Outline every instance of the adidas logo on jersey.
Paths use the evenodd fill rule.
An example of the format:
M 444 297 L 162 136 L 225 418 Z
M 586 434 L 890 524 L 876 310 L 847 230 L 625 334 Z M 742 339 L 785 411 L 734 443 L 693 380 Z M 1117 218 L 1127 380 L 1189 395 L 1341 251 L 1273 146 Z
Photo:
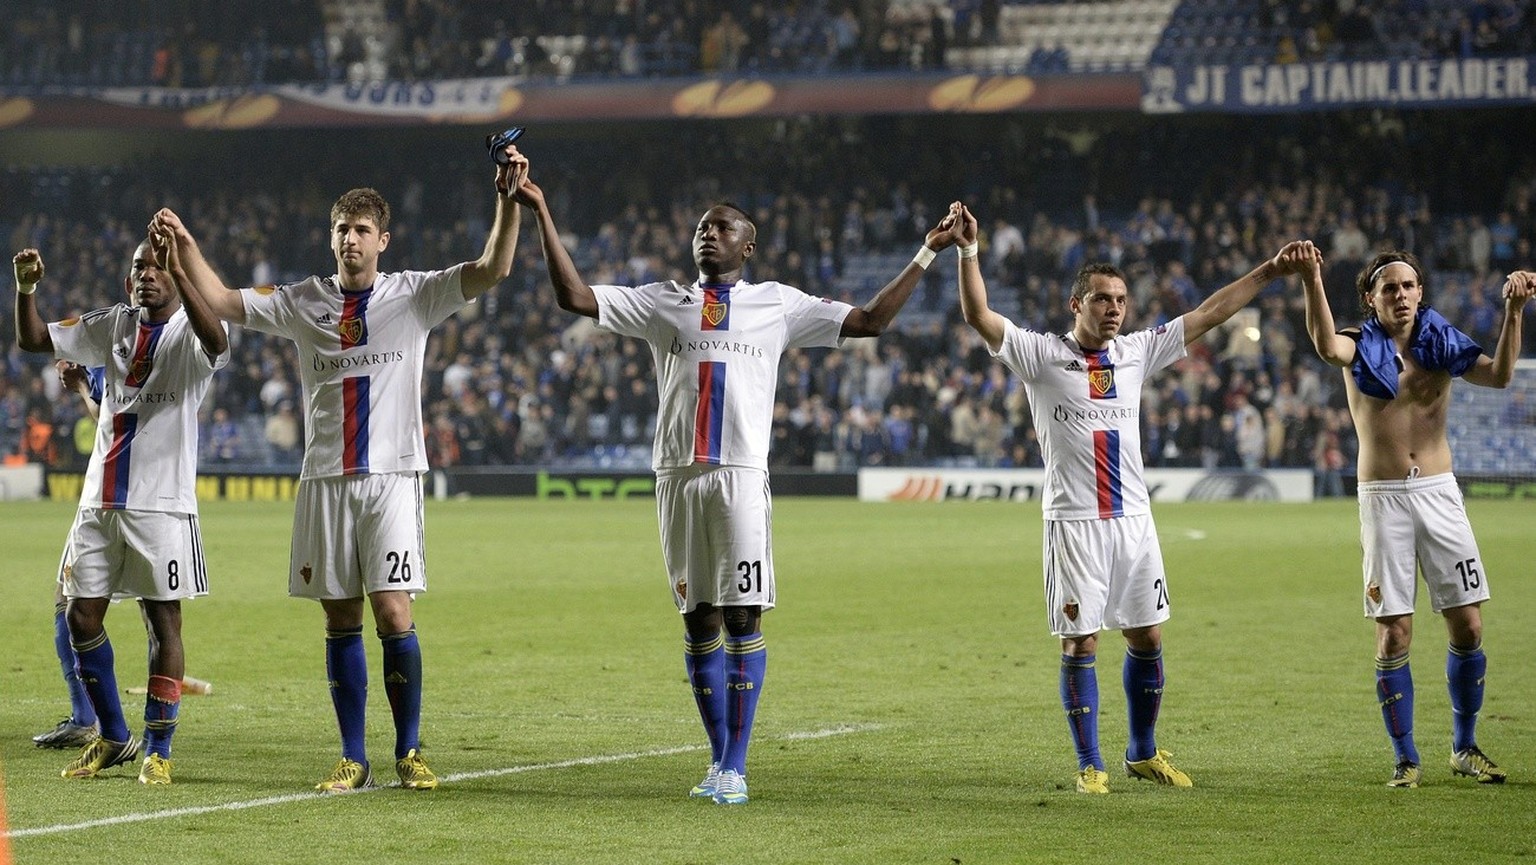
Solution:
M 691 296 L 685 294 L 681 300 L 680 299 L 679 306 L 692 305 L 694 302 Z
M 317 317 L 315 321 L 317 325 L 324 326 L 330 326 L 335 324 L 335 319 L 327 312 Z
M 1063 367 L 1066 372 L 1081 372 L 1085 369 L 1081 363 L 1076 360 L 1070 361 Z

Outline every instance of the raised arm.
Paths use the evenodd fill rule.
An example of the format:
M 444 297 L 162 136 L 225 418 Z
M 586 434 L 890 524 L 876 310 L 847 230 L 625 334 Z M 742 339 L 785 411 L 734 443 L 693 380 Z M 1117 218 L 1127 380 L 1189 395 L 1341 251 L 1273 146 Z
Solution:
M 1314 249 L 1312 255 L 1301 272 L 1307 332 L 1315 350 L 1320 358 L 1331 365 L 1341 367 L 1349 366 L 1356 359 L 1357 341 L 1338 333 L 1322 280 L 1322 260 L 1320 252 Z
M 1504 306 L 1502 327 L 1493 357 L 1483 355 L 1463 376 L 1466 381 L 1478 385 L 1497 388 L 1506 388 L 1512 379 L 1515 366 L 1521 351 L 1524 306 L 1536 292 L 1536 272 L 1520 271 L 1509 275 L 1503 288 Z
M 881 335 L 905 304 L 925 273 L 935 254 L 955 244 L 959 238 L 961 202 L 954 202 L 947 213 L 936 226 L 927 233 L 923 246 L 915 258 L 865 306 L 851 310 L 844 320 L 840 332 L 843 337 L 864 337 Z
M 34 293 L 44 274 L 44 266 L 38 250 L 27 248 L 13 255 L 13 267 L 16 291 L 15 313 L 18 347 L 25 351 L 52 354 L 54 350 L 47 326 L 37 312 Z
M 207 307 L 217 318 L 237 324 L 245 324 L 244 304 L 239 292 L 230 290 L 203 256 L 195 239 L 176 214 L 168 208 L 163 208 L 154 215 L 149 226 L 150 237 L 167 235 L 174 240 L 178 259 L 185 278 L 176 277 L 177 289 L 182 296 L 184 305 L 189 305 L 187 299 L 194 294 L 200 297 Z
M 985 283 L 975 245 L 978 241 L 978 222 L 967 208 L 962 206 L 960 223 L 961 229 L 959 242 L 962 246 L 959 273 L 960 306 L 964 319 L 983 339 L 992 352 L 1000 350 L 1007 320 L 989 307 Z
M 513 194 L 517 202 L 532 209 L 536 216 L 541 246 L 550 279 L 555 291 L 558 305 L 564 310 L 597 319 L 599 311 L 595 294 L 577 270 L 562 242 L 541 189 L 525 175 Z
M 184 288 L 190 283 L 190 278 L 182 263 L 177 244 L 169 232 L 151 236 L 151 246 L 158 265 L 163 272 L 170 276 L 173 286 L 178 293 L 192 329 L 210 360 L 215 360 L 228 351 L 228 335 L 218 318 L 212 310 L 208 301 L 201 292 Z
M 490 289 L 511 273 L 520 226 L 521 213 L 514 196 L 515 191 L 527 176 L 529 160 L 512 145 L 506 145 L 508 164 L 498 164 L 495 182 L 496 196 L 496 213 L 484 250 L 477 260 L 466 263 L 461 273 L 462 292 L 466 300 L 472 300 Z
M 1215 326 L 1224 322 L 1250 302 L 1264 286 L 1277 277 L 1297 273 L 1301 265 L 1302 251 L 1311 241 L 1292 241 L 1271 259 L 1261 264 L 1248 274 L 1216 291 L 1194 310 L 1184 314 L 1185 344 L 1192 344 Z

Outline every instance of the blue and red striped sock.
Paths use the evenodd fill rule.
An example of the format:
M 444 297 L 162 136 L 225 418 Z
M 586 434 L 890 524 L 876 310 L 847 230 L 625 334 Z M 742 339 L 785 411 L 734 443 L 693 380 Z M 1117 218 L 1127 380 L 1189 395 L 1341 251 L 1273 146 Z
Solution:
M 353 628 L 327 631 L 325 640 L 326 664 L 332 698 L 342 742 L 342 757 L 367 765 L 365 745 L 365 718 L 367 698 L 367 673 L 361 626 Z
M 118 742 L 128 741 L 130 734 L 121 706 L 115 674 L 115 655 L 107 633 L 104 629 L 100 634 L 81 643 L 71 643 L 77 662 L 77 673 L 89 696 L 101 724 L 101 736 L 109 741 Z
M 79 677 L 75 653 L 71 645 L 66 615 L 66 604 L 61 602 L 56 605 L 54 628 L 55 649 L 69 694 L 71 707 L 71 722 L 83 726 L 89 726 L 97 722 L 97 715 L 88 693 Z
M 1091 767 L 1104 770 L 1104 762 L 1100 752 L 1098 723 L 1099 699 L 1095 666 L 1096 655 L 1077 657 L 1064 654 L 1061 661 L 1060 684 L 1060 695 L 1078 758 L 1079 770 Z
M 419 736 L 422 696 L 422 655 L 414 626 L 406 632 L 381 636 L 384 684 L 392 713 L 396 732 L 395 759 L 403 758 L 410 750 L 419 750 Z
M 726 740 L 721 762 L 721 771 L 733 770 L 744 777 L 748 750 L 753 725 L 766 673 L 766 648 L 761 632 L 739 637 L 729 635 L 725 641 L 725 682 L 727 693 L 726 718 Z
M 1446 673 L 1453 716 L 1453 751 L 1460 751 L 1476 745 L 1475 730 L 1477 718 L 1483 704 L 1487 659 L 1480 645 L 1467 649 L 1450 646 L 1447 657 Z
M 712 763 L 719 764 L 722 759 L 727 736 L 727 713 L 726 656 L 724 639 L 717 634 L 704 642 L 696 642 L 685 636 L 685 664 L 697 707 L 710 744 Z
M 1134 762 L 1149 759 L 1156 754 L 1155 731 L 1164 684 L 1161 648 L 1146 653 L 1127 648 L 1123 667 L 1123 684 L 1127 700 L 1129 731 L 1127 760 Z
M 144 711 L 145 730 L 144 743 L 144 754 L 157 754 L 166 759 L 171 758 L 171 741 L 178 723 L 181 688 L 181 682 L 166 676 L 150 675 Z
M 1376 659 L 1376 679 L 1377 693 L 1385 726 L 1392 740 L 1397 761 L 1419 764 L 1420 760 L 1413 737 L 1414 690 L 1408 652 L 1394 657 Z

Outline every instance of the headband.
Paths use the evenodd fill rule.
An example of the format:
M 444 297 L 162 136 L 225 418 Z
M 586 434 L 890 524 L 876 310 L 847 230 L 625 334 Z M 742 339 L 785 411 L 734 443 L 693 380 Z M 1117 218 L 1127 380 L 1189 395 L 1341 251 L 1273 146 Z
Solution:
M 1418 276 L 1418 269 L 1413 267 L 1410 263 L 1404 260 L 1395 260 L 1384 263 L 1372 271 L 1367 280 L 1367 288 L 1368 290 L 1374 287 L 1375 280 L 1386 267 L 1396 264 L 1403 264 L 1408 266 L 1415 271 L 1416 279 Z

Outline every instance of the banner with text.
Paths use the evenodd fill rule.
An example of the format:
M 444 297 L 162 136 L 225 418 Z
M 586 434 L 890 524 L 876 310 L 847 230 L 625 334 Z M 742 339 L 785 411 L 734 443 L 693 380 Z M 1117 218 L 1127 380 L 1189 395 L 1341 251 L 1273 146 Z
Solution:
M 1536 81 L 1532 77 L 1535 57 L 1421 59 L 1417 60 L 1372 60 L 1240 65 L 1148 66 L 1143 79 L 1142 110 L 1147 113 L 1170 113 L 1202 111 L 1237 113 L 1275 113 L 1362 107 L 1442 108 L 1530 104 L 1536 97 Z
M 301 127 L 577 122 L 876 114 L 982 114 L 1068 110 L 1135 110 L 1142 87 L 1136 74 L 1026 76 L 934 73 L 571 81 L 531 80 L 516 77 L 206 88 L 45 86 L 0 88 L 0 128 L 239 129 Z
M 975 501 L 980 500 L 1039 501 L 1046 477 L 1043 469 L 864 468 L 858 471 L 858 496 L 861 501 Z M 1313 471 L 1305 469 L 1245 470 L 1149 469 L 1144 474 L 1153 503 L 1184 501 L 1276 501 L 1301 502 L 1313 500 Z

